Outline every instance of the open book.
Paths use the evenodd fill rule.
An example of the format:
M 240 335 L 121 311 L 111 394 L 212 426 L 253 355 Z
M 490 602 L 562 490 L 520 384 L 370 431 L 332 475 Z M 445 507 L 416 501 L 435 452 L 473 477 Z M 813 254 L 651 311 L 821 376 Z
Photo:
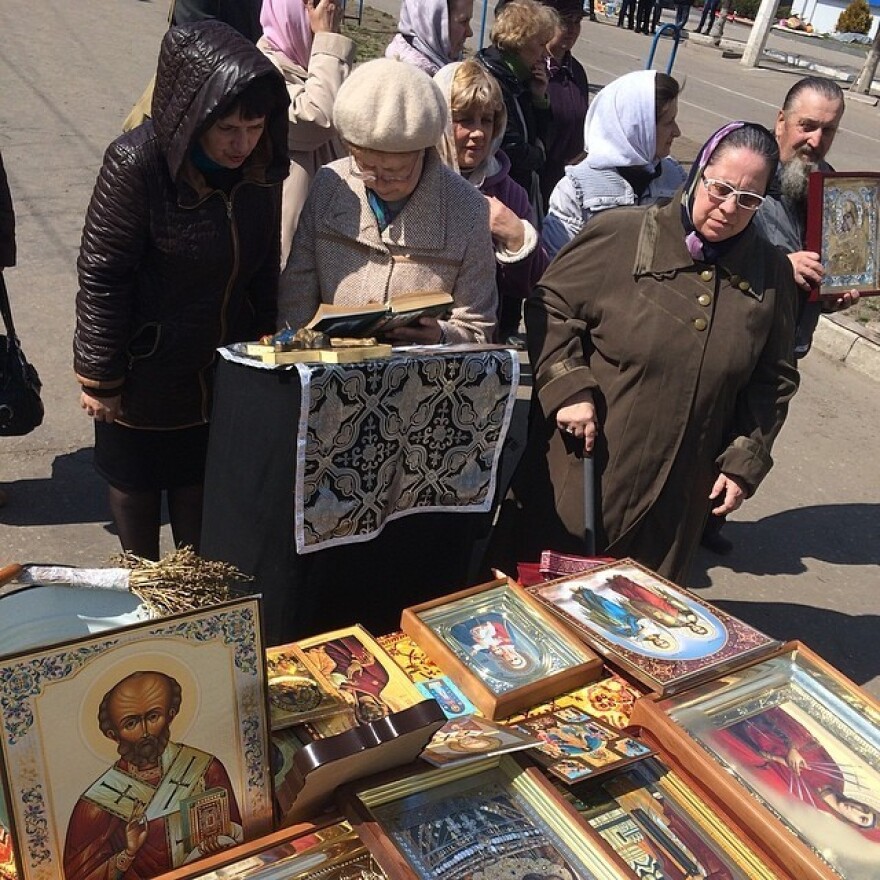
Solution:
M 430 290 L 426 291 L 415 291 L 397 296 L 387 303 L 372 303 L 356 306 L 322 304 L 305 327 L 332 336 L 363 337 L 384 335 L 393 329 L 414 323 L 423 316 L 442 318 L 451 312 L 453 301 L 451 294 L 441 291 Z

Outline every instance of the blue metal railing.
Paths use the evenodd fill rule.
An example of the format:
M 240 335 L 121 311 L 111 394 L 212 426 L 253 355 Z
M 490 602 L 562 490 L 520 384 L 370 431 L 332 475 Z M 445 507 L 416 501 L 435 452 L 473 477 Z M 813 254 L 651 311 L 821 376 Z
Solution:
M 664 23 L 658 30 L 653 38 L 650 51 L 645 66 L 647 70 L 653 67 L 654 56 L 657 48 L 658 41 L 666 32 L 671 32 L 673 36 L 673 45 L 666 69 L 666 73 L 670 75 L 674 64 L 681 36 L 682 27 L 671 23 Z

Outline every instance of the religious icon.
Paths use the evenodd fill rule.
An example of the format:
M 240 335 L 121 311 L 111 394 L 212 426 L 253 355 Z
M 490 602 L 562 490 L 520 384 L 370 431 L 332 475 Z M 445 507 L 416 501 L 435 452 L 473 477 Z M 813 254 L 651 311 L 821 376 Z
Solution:
M 555 624 L 550 616 L 515 585 L 501 580 L 403 610 L 402 626 L 430 655 L 487 717 L 498 718 L 539 702 L 544 697 L 558 694 L 597 675 L 600 671 L 599 659 Z
M 533 735 L 541 742 L 531 754 L 550 774 L 570 783 L 618 768 L 650 753 L 648 747 L 606 726 L 591 716 L 566 707 L 539 714 L 531 715 L 511 726 L 515 729 Z
M 349 704 L 339 693 L 330 680 L 308 660 L 301 648 L 296 643 L 272 648 L 266 651 L 270 716 L 273 730 L 279 729 L 312 720 L 351 712 Z
M 820 253 L 825 272 L 818 295 L 834 297 L 855 288 L 863 296 L 880 294 L 880 174 L 867 172 L 815 172 L 810 175 L 809 185 L 806 235 L 807 249 Z
M 535 768 L 526 769 L 505 754 L 494 767 L 481 762 L 469 776 L 455 767 L 434 770 L 373 788 L 357 790 L 347 805 L 347 812 L 358 821 L 357 827 L 381 863 L 383 852 L 396 867 L 395 880 L 601 880 L 622 880 L 624 871 L 609 859 L 600 843 L 566 814 L 554 793 Z
M 631 868 L 635 876 L 657 880 L 700 880 L 705 877 L 719 880 L 774 880 L 778 875 L 762 864 L 760 856 L 755 853 L 674 775 L 657 760 L 645 760 L 619 772 L 573 790 L 564 790 L 564 795 Z
M 631 560 L 625 560 L 593 569 L 582 574 L 532 586 L 527 592 L 573 627 L 586 642 L 612 659 L 653 690 L 669 693 L 748 661 L 757 654 L 771 651 L 778 643 L 751 627 L 662 578 Z
M 540 740 L 526 732 L 478 717 L 463 717 L 451 720 L 434 734 L 431 741 L 419 757 L 423 760 L 437 767 L 454 763 L 458 764 L 486 757 L 537 746 Z
M 97 876 L 145 880 L 269 831 L 272 817 L 264 675 L 257 600 L 249 599 L 103 633 L 77 642 L 38 649 L 0 660 L 0 699 L 4 705 L 1 745 L 7 781 L 6 798 L 14 819 L 20 880 L 92 880 Z
M 537 664 L 539 648 L 511 621 L 494 612 L 488 612 L 455 624 L 450 629 L 451 634 L 462 648 L 468 652 L 478 670 L 482 667 L 491 675 L 497 678 L 530 678 Z
M 96 720 L 103 734 L 115 744 L 120 758 L 82 793 L 68 822 L 64 853 L 65 880 L 86 880 L 102 865 L 123 875 L 134 865 L 139 876 L 153 876 L 192 859 L 243 842 L 243 833 L 238 805 L 224 764 L 208 752 L 171 740 L 171 726 L 184 698 L 180 684 L 172 677 L 157 671 L 134 672 L 115 684 L 103 697 Z
M 359 625 L 303 640 L 300 644 L 310 662 L 326 676 L 353 711 L 355 724 L 372 722 L 421 702 L 423 697 L 408 678 L 366 630 Z M 342 715 L 327 719 L 319 719 L 309 724 L 309 729 L 315 731 L 321 736 L 329 736 L 351 728 L 352 723 Z
M 754 837 L 779 851 L 781 839 L 789 841 L 783 857 L 798 877 L 843 877 L 847 880 L 873 880 L 880 875 L 880 733 L 865 710 L 877 705 L 800 644 L 794 643 L 789 651 L 659 703 L 647 702 L 634 710 L 633 723 L 642 727 L 643 735 L 662 744 L 681 727 L 698 743 L 691 760 L 684 762 L 681 770 L 696 778 L 731 811 L 742 799 L 761 808 L 741 812 Z

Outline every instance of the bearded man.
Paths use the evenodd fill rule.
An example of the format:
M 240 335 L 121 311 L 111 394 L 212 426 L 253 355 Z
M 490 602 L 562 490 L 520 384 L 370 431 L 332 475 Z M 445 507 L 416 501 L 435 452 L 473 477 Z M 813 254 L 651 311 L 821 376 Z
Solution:
M 240 814 L 228 774 L 220 761 L 212 755 L 170 740 L 170 726 L 179 711 L 183 695 L 178 681 L 162 672 L 148 671 L 129 674 L 104 695 L 97 715 L 101 732 L 116 743 L 120 759 L 88 787 L 77 802 L 68 824 L 64 853 L 64 876 L 68 880 L 147 880 L 198 857 L 240 842 L 243 838 Z
M 800 359 L 809 352 L 821 312 L 839 311 L 852 305 L 860 297 L 855 289 L 832 300 L 808 301 L 811 288 L 820 284 L 825 274 L 819 253 L 805 250 L 806 238 L 808 181 L 811 171 L 834 171 L 824 159 L 832 145 L 845 109 L 843 92 L 835 81 L 822 77 L 810 76 L 797 81 L 788 92 L 775 124 L 775 136 L 781 154 L 777 170 L 754 220 L 756 230 L 773 244 L 785 250 L 793 267 L 795 280 L 801 289 L 796 328 L 795 357 Z M 700 544 L 715 554 L 726 555 L 734 546 L 721 532 L 726 518 L 709 515 Z
M 796 282 L 803 289 L 797 323 L 795 355 L 800 358 L 808 353 L 821 310 L 836 311 L 850 306 L 859 297 L 856 291 L 845 294 L 832 303 L 807 302 L 810 287 L 820 284 L 825 272 L 818 253 L 805 250 L 808 179 L 812 171 L 833 171 L 825 159 L 832 145 L 845 109 L 844 96 L 838 84 L 827 78 L 812 76 L 799 80 L 789 91 L 776 120 L 775 135 L 780 151 L 780 161 L 764 202 L 755 218 L 756 229 L 772 243 L 786 250 L 793 267 Z

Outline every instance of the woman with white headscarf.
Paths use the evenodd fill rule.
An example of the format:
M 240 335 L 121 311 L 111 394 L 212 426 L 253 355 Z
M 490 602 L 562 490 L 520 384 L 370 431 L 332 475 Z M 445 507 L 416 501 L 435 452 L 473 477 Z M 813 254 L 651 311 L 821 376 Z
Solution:
M 681 134 L 676 122 L 680 84 L 666 73 L 649 70 L 629 73 L 611 82 L 601 90 L 589 108 L 584 127 L 586 159 L 566 168 L 565 175 L 553 190 L 542 233 L 546 249 L 552 257 L 581 231 L 594 213 L 626 205 L 647 205 L 671 197 L 687 176 L 680 164 L 669 156 L 672 143 Z
M 470 23 L 473 12 L 473 0 L 402 0 L 397 33 L 385 51 L 386 58 L 403 61 L 413 65 L 432 76 L 447 64 L 460 59 L 465 41 L 473 33 Z
M 291 101 L 289 111 L 288 147 L 291 163 L 289 176 L 284 183 L 282 205 L 281 255 L 282 267 L 286 264 L 295 230 L 313 176 L 320 167 L 347 154 L 332 125 L 333 108 L 337 92 L 351 70 L 355 52 L 354 41 L 339 33 L 344 4 L 335 0 L 319 0 L 314 5 L 303 0 L 263 0 L 260 19 L 264 34 L 256 45 L 283 74 Z

